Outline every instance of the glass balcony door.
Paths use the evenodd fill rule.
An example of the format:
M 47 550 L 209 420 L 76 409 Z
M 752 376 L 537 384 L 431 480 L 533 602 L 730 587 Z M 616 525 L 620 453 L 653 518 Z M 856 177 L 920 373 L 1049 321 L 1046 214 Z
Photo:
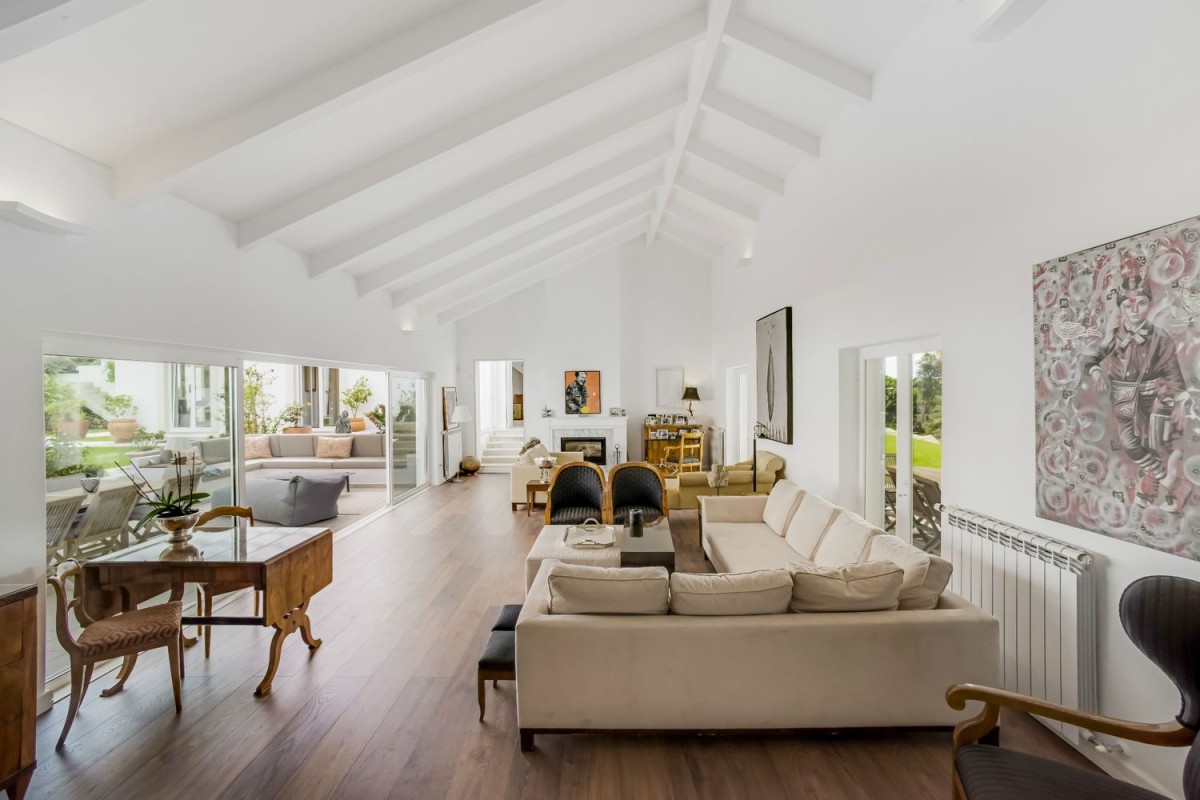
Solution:
M 408 373 L 390 372 L 389 377 L 389 410 L 387 431 L 389 446 L 389 502 L 395 504 L 415 490 L 428 484 L 428 380 Z

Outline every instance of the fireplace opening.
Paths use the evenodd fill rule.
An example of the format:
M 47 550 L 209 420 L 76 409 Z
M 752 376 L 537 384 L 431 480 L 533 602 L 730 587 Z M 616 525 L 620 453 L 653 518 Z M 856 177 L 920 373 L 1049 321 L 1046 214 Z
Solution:
M 606 437 L 564 437 L 561 440 L 560 448 L 561 452 L 581 452 L 585 461 L 602 466 L 607 464 L 606 453 Z

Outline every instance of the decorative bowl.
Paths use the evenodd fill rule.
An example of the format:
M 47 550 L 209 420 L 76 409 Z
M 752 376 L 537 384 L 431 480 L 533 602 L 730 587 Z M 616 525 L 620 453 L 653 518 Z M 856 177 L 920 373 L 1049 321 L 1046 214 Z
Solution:
M 199 520 L 200 512 L 196 511 L 190 514 L 181 516 L 161 517 L 157 518 L 158 527 L 168 533 L 167 541 L 172 544 L 180 544 L 185 543 L 192 538 L 191 532 Z
M 539 468 L 540 472 L 539 480 L 543 483 L 547 484 L 550 482 L 551 472 L 557 463 L 557 457 L 553 456 L 541 456 L 533 459 L 534 464 Z

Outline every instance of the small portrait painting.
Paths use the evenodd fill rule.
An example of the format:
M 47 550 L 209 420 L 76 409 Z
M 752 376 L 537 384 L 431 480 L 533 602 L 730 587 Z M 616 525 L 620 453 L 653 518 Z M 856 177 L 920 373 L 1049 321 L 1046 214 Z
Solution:
M 565 413 L 569 415 L 593 415 L 602 413 L 600 371 L 577 370 L 564 372 L 565 402 Z

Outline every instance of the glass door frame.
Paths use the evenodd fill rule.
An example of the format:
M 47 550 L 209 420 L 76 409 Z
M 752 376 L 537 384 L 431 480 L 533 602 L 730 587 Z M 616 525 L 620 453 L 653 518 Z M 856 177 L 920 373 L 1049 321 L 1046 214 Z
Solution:
M 859 368 L 861 424 L 860 449 L 862 456 L 862 471 L 860 477 L 860 495 L 864 500 L 863 516 L 872 524 L 884 528 L 884 483 L 881 479 L 886 466 L 885 452 L 884 363 L 889 358 L 896 358 L 896 427 L 895 527 L 894 534 L 907 542 L 912 542 L 913 505 L 913 408 L 912 397 L 913 375 L 913 356 L 943 349 L 940 335 L 860 348 Z
M 385 451 L 387 476 L 387 508 L 391 508 L 418 492 L 428 488 L 432 485 L 433 465 L 432 461 L 433 449 L 433 434 L 438 428 L 435 424 L 433 394 L 432 387 L 435 375 L 431 372 L 420 372 L 408 370 L 386 369 L 388 391 L 387 404 L 386 446 Z M 394 395 L 396 378 L 425 381 L 424 402 L 418 403 L 418 411 L 425 415 L 425 428 L 422 435 L 417 440 L 417 446 L 423 448 L 424 480 L 413 487 L 402 492 L 396 492 L 393 467 L 393 446 L 395 439 L 393 411 L 396 399 Z

